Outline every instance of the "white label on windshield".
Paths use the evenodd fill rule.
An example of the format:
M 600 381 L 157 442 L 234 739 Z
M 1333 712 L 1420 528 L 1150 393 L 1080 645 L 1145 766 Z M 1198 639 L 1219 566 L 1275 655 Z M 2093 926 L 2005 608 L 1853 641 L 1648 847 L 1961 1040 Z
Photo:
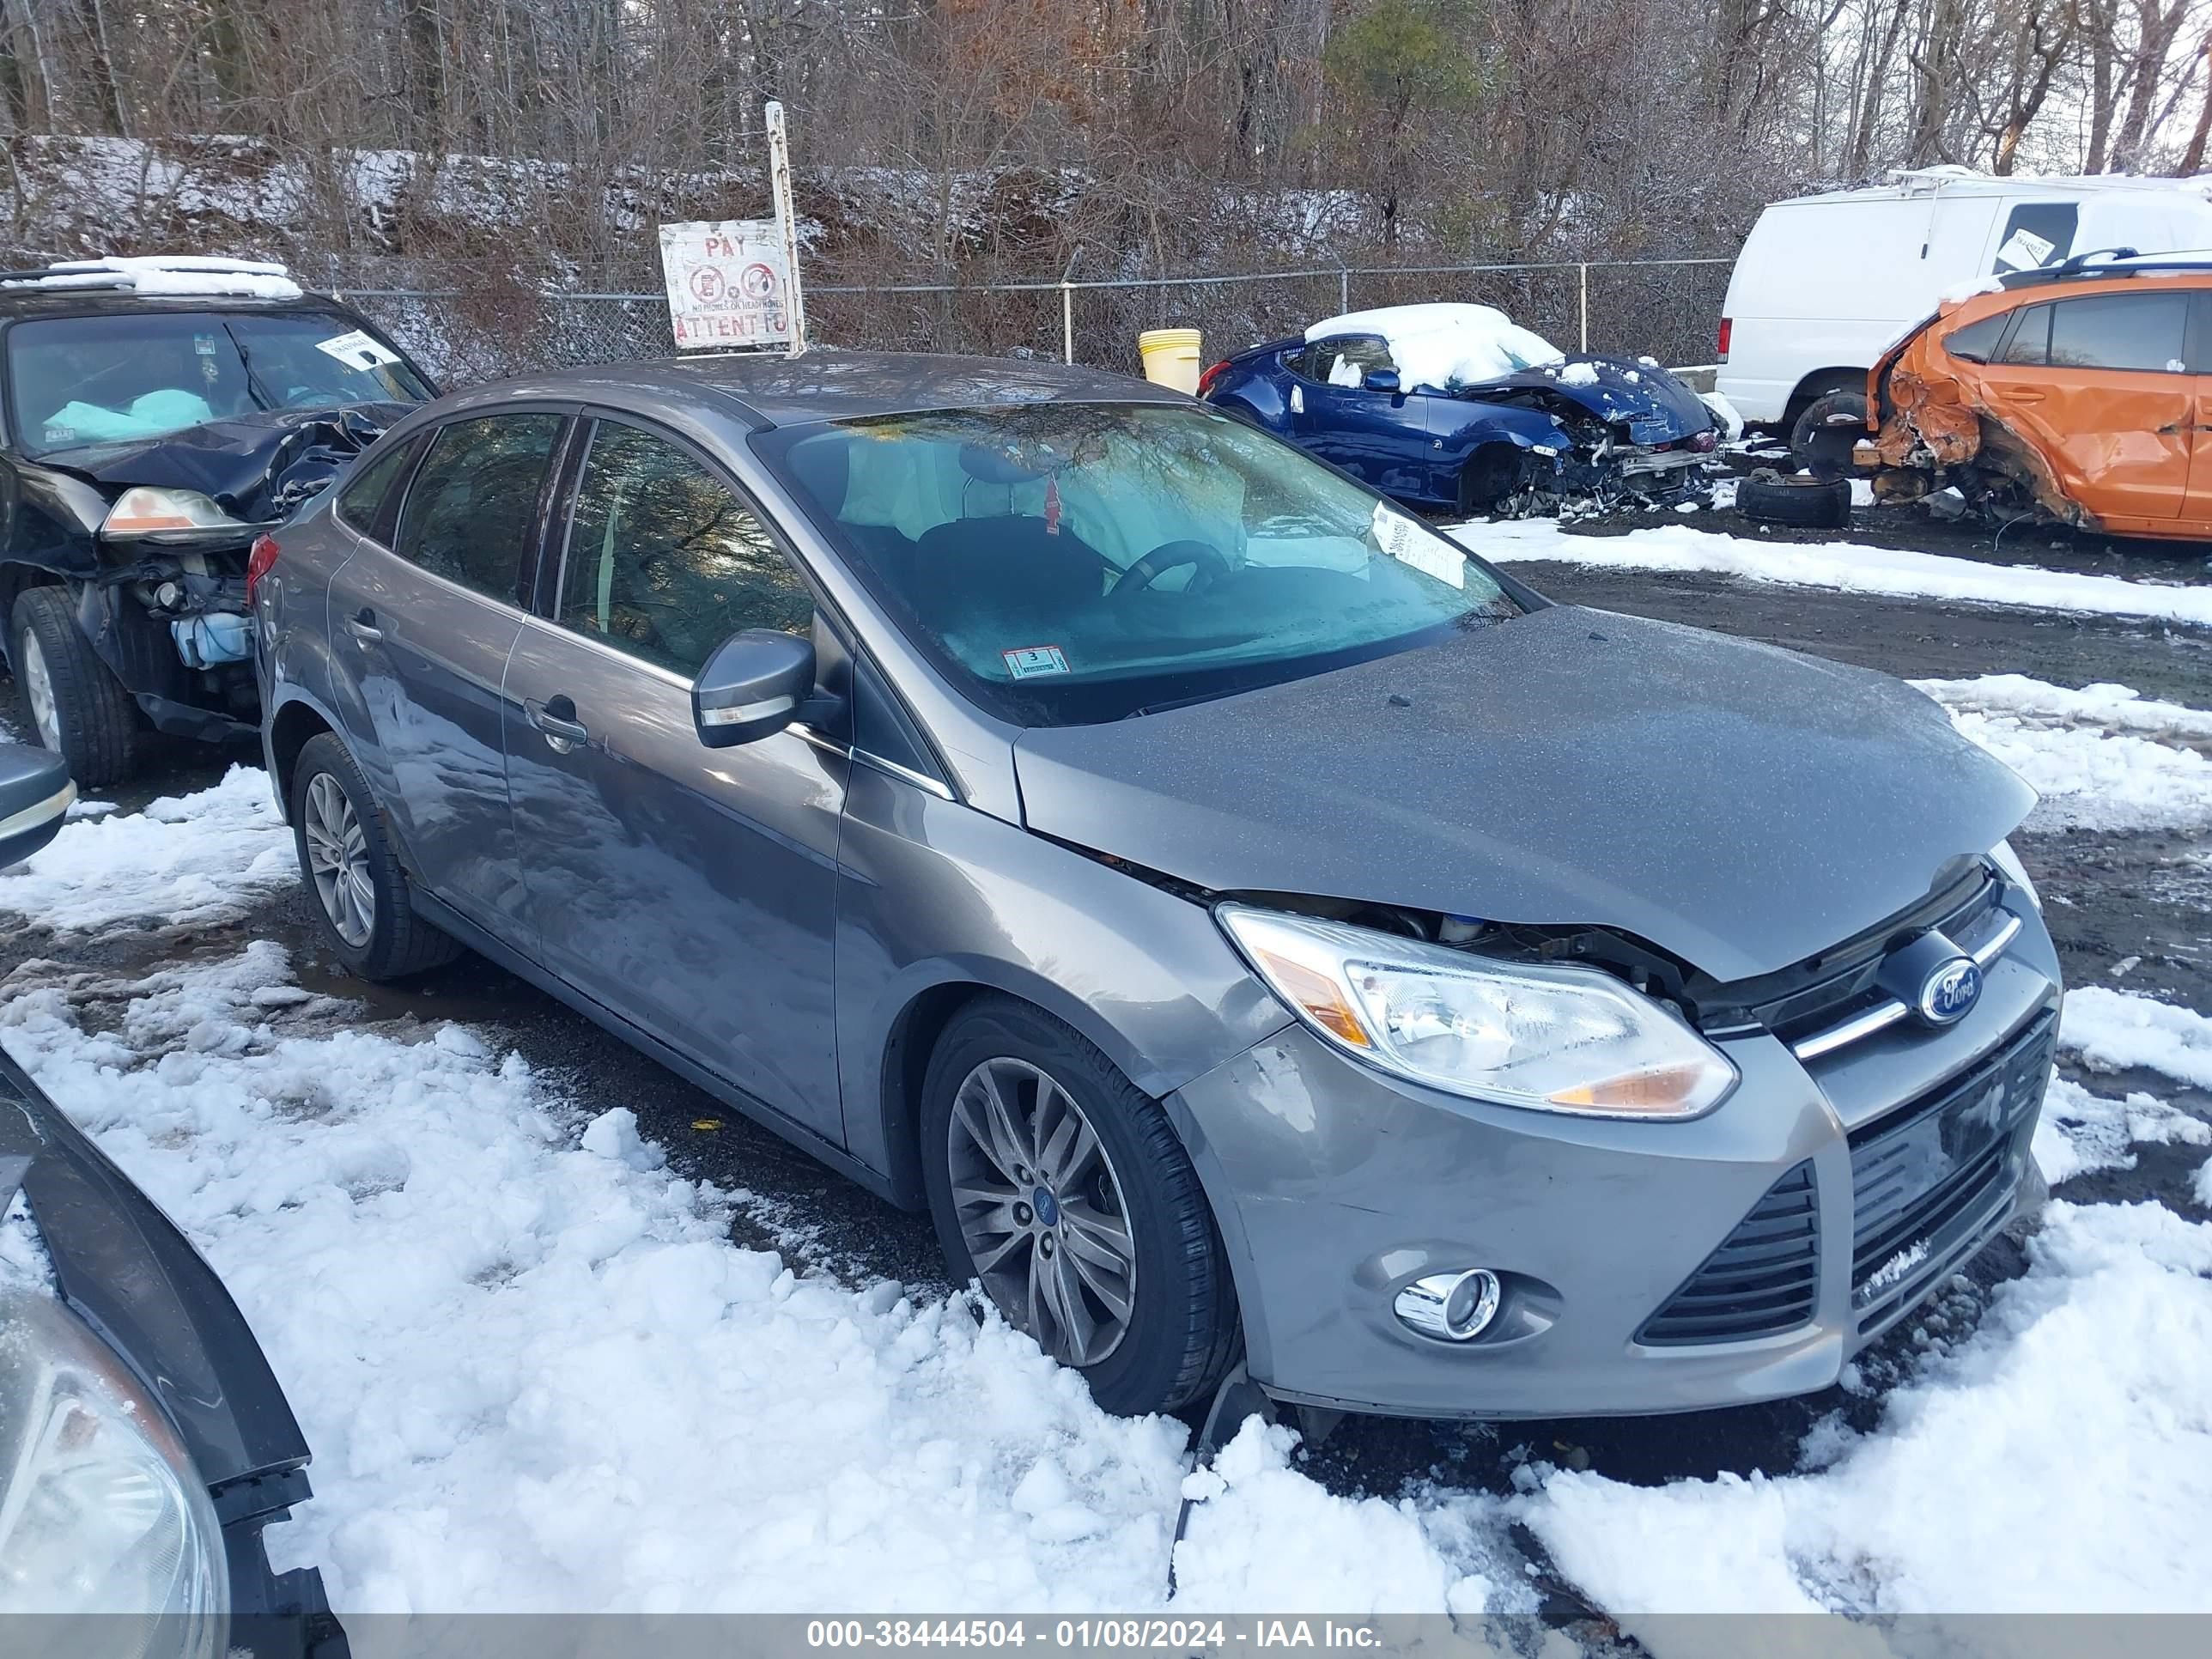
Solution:
M 1068 673 L 1069 665 L 1060 648 L 1054 644 L 1008 649 L 1001 654 L 1012 677 L 1018 680 L 1038 676 Z
M 355 331 L 317 343 L 317 349 L 353 368 L 367 370 L 398 362 L 399 356 L 362 331 Z
M 1459 555 L 1440 543 L 1415 521 L 1385 503 L 1377 503 L 1372 516 L 1372 532 L 1380 550 L 1388 556 L 1455 588 L 1465 589 L 1464 562 Z

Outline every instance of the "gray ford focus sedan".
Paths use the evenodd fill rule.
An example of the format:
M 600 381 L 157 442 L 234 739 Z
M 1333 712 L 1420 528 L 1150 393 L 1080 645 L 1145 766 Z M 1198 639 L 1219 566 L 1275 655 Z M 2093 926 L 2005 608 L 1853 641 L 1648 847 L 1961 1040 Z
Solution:
M 1210 1392 L 1238 1361 L 1275 1398 L 1322 1407 L 1476 1418 L 1683 1410 L 1817 1390 L 2040 1195 L 2027 1147 L 2051 1068 L 2059 973 L 2032 885 L 2006 843 L 2033 797 L 1917 692 L 1877 674 L 1676 626 L 1548 602 L 1346 477 L 1225 415 L 1120 376 L 1030 362 L 830 352 L 793 359 L 723 356 L 562 372 L 441 398 L 398 422 L 344 478 L 252 554 L 266 758 L 334 951 L 368 977 L 401 976 L 473 948 L 899 1205 L 929 1207 L 952 1268 L 1120 1412 L 1177 1408 Z

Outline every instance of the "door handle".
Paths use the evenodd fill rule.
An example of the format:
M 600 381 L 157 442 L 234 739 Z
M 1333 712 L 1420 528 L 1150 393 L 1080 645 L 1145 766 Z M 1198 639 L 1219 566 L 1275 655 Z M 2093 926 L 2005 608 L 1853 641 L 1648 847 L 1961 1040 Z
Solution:
M 375 614 L 370 608 L 364 607 L 346 623 L 349 631 L 358 640 L 366 643 L 380 641 L 384 637 L 381 629 L 376 626 Z
M 2039 404 L 2045 400 L 2047 394 L 2042 390 L 2032 388 L 2014 388 L 2009 394 L 2014 402 L 2025 404 Z
M 525 709 L 531 724 L 544 736 L 549 747 L 557 753 L 566 754 L 588 739 L 588 728 L 578 719 L 573 701 L 564 693 L 543 702 L 526 699 Z

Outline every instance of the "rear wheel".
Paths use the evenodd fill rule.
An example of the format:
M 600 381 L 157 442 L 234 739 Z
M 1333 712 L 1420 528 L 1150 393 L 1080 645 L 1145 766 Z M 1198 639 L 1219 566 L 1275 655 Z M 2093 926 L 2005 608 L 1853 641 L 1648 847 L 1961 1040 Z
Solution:
M 1865 425 L 1869 406 L 1866 396 L 1861 392 L 1838 391 L 1827 393 L 1806 407 L 1792 428 L 1790 444 L 1792 457 L 1798 467 L 1821 479 L 1847 478 L 1852 471 L 1852 452 L 1858 440 L 1867 435 Z
M 460 945 L 422 920 L 413 909 L 410 882 L 397 859 L 365 779 L 339 738 L 325 732 L 303 745 L 295 768 L 290 813 L 301 871 L 329 943 L 349 969 L 373 981 L 400 978 L 450 961 L 459 953 Z
M 1234 1360 L 1241 1333 L 1224 1254 L 1196 1174 L 1159 1104 L 1134 1088 L 1102 1054 L 1065 1025 L 1013 999 L 987 997 L 967 1006 L 942 1036 L 927 1069 L 923 1097 L 924 1174 L 941 1244 L 957 1279 L 976 1279 L 1006 1318 L 1060 1363 L 1081 1370 L 1102 1407 L 1127 1415 L 1175 1410 L 1212 1389 Z
M 40 744 L 64 757 L 79 788 L 94 788 L 121 781 L 131 774 L 136 761 L 138 734 L 137 710 L 127 691 L 94 651 L 78 624 L 68 588 L 52 585 L 30 587 L 16 599 L 12 620 L 9 657 Z

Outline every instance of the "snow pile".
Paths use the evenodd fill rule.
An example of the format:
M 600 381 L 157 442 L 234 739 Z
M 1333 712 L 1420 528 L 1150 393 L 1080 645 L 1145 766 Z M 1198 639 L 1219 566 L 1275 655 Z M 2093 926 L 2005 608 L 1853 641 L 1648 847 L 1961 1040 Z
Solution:
M 2046 726 L 2089 726 L 2157 738 L 2203 751 L 2212 749 L 2212 712 L 2147 698 L 2128 686 L 2100 682 L 2075 690 L 2020 674 L 1998 674 L 1964 679 L 1923 679 L 1912 683 L 1949 707 L 2008 716 Z
M 2060 1039 L 2062 1048 L 2076 1052 L 2083 1066 L 2100 1072 L 2116 1072 L 2136 1067 L 2149 1068 L 2198 1088 L 2212 1090 L 2212 1018 L 2190 1009 L 2161 1003 L 2148 997 L 2100 986 L 2087 986 L 2067 992 L 2062 1015 Z
M 1878 1432 L 1844 1439 L 1831 1466 L 1820 1473 L 1679 1481 L 1658 1489 L 1631 1487 L 1593 1474 L 1553 1473 L 1528 1503 L 1523 1517 L 1568 1577 L 1666 1656 L 1665 1631 L 1637 1624 L 1635 1615 L 1682 1611 L 1915 1613 L 2212 1611 L 2212 1578 L 2201 1571 L 2202 1534 L 2212 1499 L 2212 1229 L 2153 1204 L 2079 1208 L 2059 1202 L 2031 1245 L 2032 1273 L 1998 1289 L 1976 1334 L 1892 1395 Z
M 2148 1094 L 2136 1091 L 2119 1102 L 2095 1095 L 2068 1079 L 2053 1079 L 2033 1138 L 2033 1152 L 2043 1176 L 2052 1185 L 2105 1169 L 2133 1169 L 2136 1160 L 2131 1148 L 2136 1143 L 2212 1146 L 2212 1126 Z
M 1565 363 L 1557 370 L 1557 377 L 1563 385 L 1574 387 L 1588 387 L 1598 385 L 1599 374 L 1595 365 L 1586 361 Z M 1638 378 L 1632 370 L 1627 378 L 1633 381 Z
M 149 296 L 230 296 L 296 301 L 303 291 L 282 264 L 204 256 L 110 256 L 98 258 L 54 263 L 45 276 L 7 285 L 64 289 L 123 288 Z
M 283 1565 L 319 1564 L 344 1610 L 1121 1610 L 1160 1605 L 1187 1462 L 1182 1425 L 1104 1416 L 1083 1386 L 993 1315 L 978 1322 L 965 1301 L 916 1303 L 889 1283 L 855 1291 L 793 1274 L 776 1255 L 732 1247 L 718 1195 L 670 1174 L 620 1104 L 572 1114 L 518 1056 L 498 1057 L 464 1027 L 345 1029 L 358 1010 L 294 1003 L 278 947 L 259 941 L 237 957 L 119 985 L 22 988 L 0 1012 L 9 1048 L 206 1251 L 253 1323 L 315 1449 L 316 1498 L 270 1538 Z M 1192 1521 L 1178 1608 L 1342 1607 L 1430 1611 L 1485 1605 L 1490 1574 L 1455 1527 L 1455 1565 L 1401 1505 L 1335 1498 L 1288 1468 L 1284 1438 L 1247 1443 Z M 83 1001 L 122 1012 L 109 1029 L 88 1029 Z
M 1613 537 L 1569 534 L 1553 520 L 1458 524 L 1449 532 L 1477 556 L 1498 564 L 1540 560 L 1622 570 L 1711 573 L 1747 580 L 1871 594 L 2162 619 L 2212 627 L 2212 586 L 2162 586 L 2112 577 L 1999 564 L 1851 543 L 1788 544 L 1701 532 L 1668 523 Z
M 1374 308 L 1346 313 L 1310 325 L 1304 334 L 1309 342 L 1345 335 L 1379 335 L 1387 343 L 1405 386 L 1449 388 L 1488 381 L 1530 368 L 1564 362 L 1564 354 L 1533 331 L 1519 326 L 1496 307 L 1472 304 L 1438 302 Z
M 180 932 L 238 919 L 264 896 L 296 881 L 298 867 L 292 835 L 277 813 L 265 772 L 234 765 L 217 784 L 185 796 L 155 799 L 141 813 L 68 821 L 49 845 L 24 863 L 0 872 L 0 913 L 13 911 L 62 933 L 93 933 L 122 924 L 155 921 Z
M 2100 684 L 2078 692 L 2015 674 L 1979 679 L 1915 682 L 1946 706 L 1957 729 L 2021 775 L 2043 797 L 2028 823 L 2033 829 L 2086 828 L 2104 830 L 2197 827 L 2212 823 L 2212 762 L 2197 744 L 2212 747 L 2212 714 L 2140 697 L 2130 688 Z

